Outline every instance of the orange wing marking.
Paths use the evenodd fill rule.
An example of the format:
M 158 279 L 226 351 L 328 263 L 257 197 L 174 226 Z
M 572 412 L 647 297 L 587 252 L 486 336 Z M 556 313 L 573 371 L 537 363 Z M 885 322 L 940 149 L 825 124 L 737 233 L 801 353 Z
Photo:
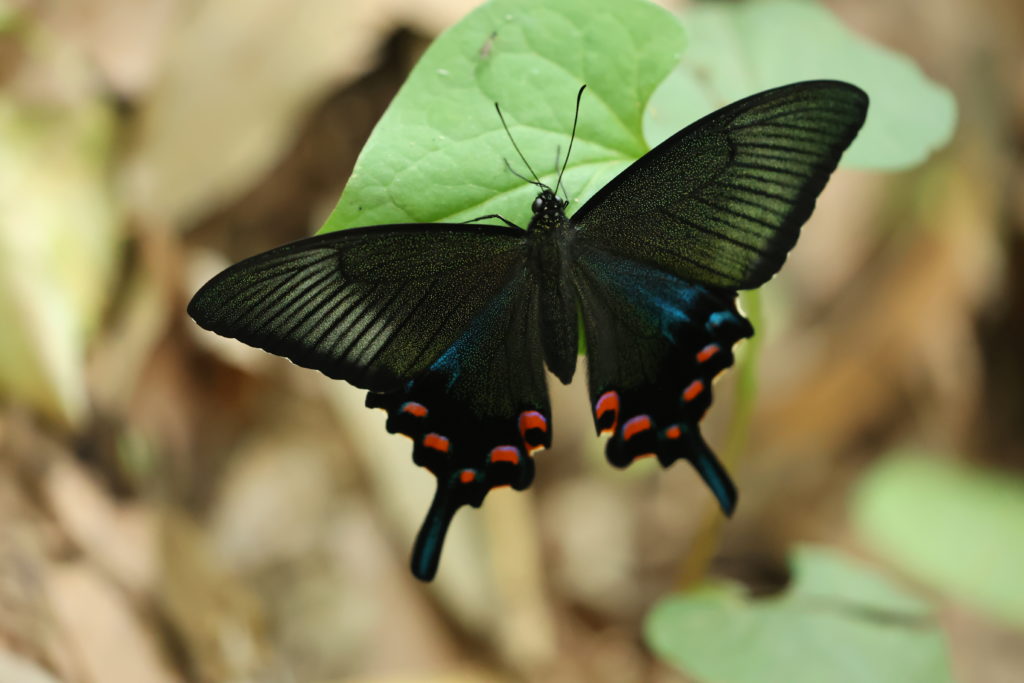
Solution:
M 604 419 L 605 415 L 612 411 L 613 419 L 611 425 L 601 430 L 601 434 L 609 431 L 614 432 L 618 423 L 618 416 L 620 404 L 617 392 L 613 391 L 608 391 L 601 395 L 597 400 L 594 407 L 596 417 L 599 423 Z
M 520 458 L 519 449 L 513 446 L 497 446 L 490 451 L 489 460 L 491 463 L 506 462 L 516 465 L 520 463 Z
M 721 347 L 717 344 L 712 343 L 707 345 L 697 353 L 696 360 L 700 363 L 705 363 L 721 351 Z
M 445 453 L 449 452 L 450 442 L 448 438 L 436 433 L 428 433 L 423 438 L 423 445 L 428 448 Z
M 425 417 L 428 413 L 428 409 L 423 405 L 414 401 L 410 401 L 402 404 L 400 408 L 401 412 L 406 413 L 419 418 Z
M 651 418 L 647 415 L 639 415 L 630 419 L 623 425 L 622 432 L 623 439 L 627 441 L 640 433 L 652 429 L 652 423 Z
M 704 391 L 705 387 L 703 380 L 694 380 L 683 391 L 682 397 L 685 402 L 689 402 L 693 400 Z

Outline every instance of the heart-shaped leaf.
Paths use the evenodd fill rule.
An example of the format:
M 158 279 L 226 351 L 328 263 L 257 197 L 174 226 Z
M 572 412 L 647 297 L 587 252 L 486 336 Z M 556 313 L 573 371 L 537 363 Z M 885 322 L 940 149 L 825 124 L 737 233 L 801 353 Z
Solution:
M 559 166 L 568 148 L 577 91 L 585 83 L 577 133 L 562 187 L 576 205 L 648 149 L 642 133 L 643 115 L 650 95 L 678 61 L 683 45 L 683 32 L 675 16 L 643 0 L 491 0 L 440 36 L 423 55 L 367 142 L 339 202 L 321 231 L 376 224 L 419 222 L 462 221 L 495 212 L 525 226 L 536 190 L 505 168 L 504 158 L 521 174 L 530 175 L 514 151 L 493 107 L 499 103 L 519 147 L 541 180 L 554 187 Z

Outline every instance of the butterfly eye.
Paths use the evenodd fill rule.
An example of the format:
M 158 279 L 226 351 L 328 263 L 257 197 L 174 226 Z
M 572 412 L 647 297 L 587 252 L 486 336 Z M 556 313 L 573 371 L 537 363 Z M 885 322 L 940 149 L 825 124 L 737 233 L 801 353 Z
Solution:
M 532 212 L 537 213 L 542 210 L 544 205 L 544 201 L 542 196 L 538 196 L 534 201 L 532 205 Z

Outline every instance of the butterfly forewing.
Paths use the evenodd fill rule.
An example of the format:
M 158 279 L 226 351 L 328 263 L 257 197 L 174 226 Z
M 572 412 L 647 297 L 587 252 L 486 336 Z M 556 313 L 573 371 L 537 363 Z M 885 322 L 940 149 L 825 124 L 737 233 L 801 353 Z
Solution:
M 757 94 L 712 113 L 662 143 L 596 193 L 570 220 L 578 229 L 578 242 L 612 251 L 621 256 L 657 266 L 692 282 L 735 289 L 756 287 L 771 277 L 783 264 L 826 181 L 864 121 L 868 100 L 862 90 L 848 84 L 830 80 L 794 84 Z
M 190 302 L 188 312 L 202 327 L 285 357 L 302 366 L 316 369 L 331 377 L 346 380 L 359 387 L 376 390 L 393 389 L 422 372 L 456 340 L 468 324 L 514 279 L 525 263 L 525 234 L 520 230 L 491 226 L 438 224 L 387 226 L 333 232 L 286 245 L 243 261 L 222 272 L 203 287 Z

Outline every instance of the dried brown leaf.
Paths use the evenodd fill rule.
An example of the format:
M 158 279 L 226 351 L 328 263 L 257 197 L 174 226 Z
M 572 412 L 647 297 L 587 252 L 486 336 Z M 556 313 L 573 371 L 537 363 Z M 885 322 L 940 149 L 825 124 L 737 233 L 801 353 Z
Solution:
M 71 657 L 77 667 L 80 683 L 172 683 L 183 680 L 169 668 L 154 628 L 140 617 L 126 596 L 85 563 L 75 562 L 51 567 L 46 577 L 47 593 L 50 605 Z
M 312 0 L 284 3 L 273 0 L 256 0 L 244 3 L 201 3 L 168 39 L 167 57 L 152 95 L 144 101 L 129 172 L 134 206 L 153 224 L 186 227 L 199 216 L 236 197 L 263 175 L 292 141 L 299 121 L 326 92 L 366 71 L 389 25 L 383 24 L 374 3 Z
M 157 523 L 152 509 L 139 503 L 117 503 L 74 461 L 65 459 L 54 463 L 47 471 L 42 486 L 46 500 L 59 525 L 72 542 L 121 586 L 137 596 L 147 595 L 154 589 L 157 581 L 158 563 Z

